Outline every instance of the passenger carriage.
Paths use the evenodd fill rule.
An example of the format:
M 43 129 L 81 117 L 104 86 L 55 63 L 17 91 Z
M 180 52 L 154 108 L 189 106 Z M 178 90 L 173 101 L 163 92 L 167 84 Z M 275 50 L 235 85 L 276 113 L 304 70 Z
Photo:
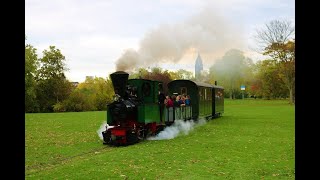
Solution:
M 190 96 L 191 104 L 190 106 L 186 106 L 174 107 L 166 108 L 164 112 L 165 120 L 166 124 L 172 124 L 174 121 L 179 119 L 184 120 L 191 120 L 189 119 L 197 120 L 201 118 L 210 119 L 216 117 L 221 116 L 224 111 L 224 96 L 223 98 L 224 88 L 216 85 L 211 85 L 207 83 L 191 81 L 192 80 L 175 80 L 168 83 L 169 94 L 178 94 L 182 95 L 182 94 Z

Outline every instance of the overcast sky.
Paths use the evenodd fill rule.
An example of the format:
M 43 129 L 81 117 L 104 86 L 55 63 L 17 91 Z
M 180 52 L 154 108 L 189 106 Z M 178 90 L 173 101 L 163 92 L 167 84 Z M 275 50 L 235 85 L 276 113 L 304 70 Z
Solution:
M 148 39 L 148 33 L 162 30 L 166 31 L 165 25 L 173 27 L 171 35 L 179 35 L 182 28 L 177 28 L 175 33 L 175 27 L 186 27 L 181 25 L 194 19 L 198 20 L 199 24 L 204 23 L 216 25 L 217 36 L 229 36 L 228 44 L 217 41 L 216 49 L 212 49 L 211 56 L 206 56 L 205 52 L 201 53 L 201 48 L 193 47 L 192 52 L 188 45 L 189 51 L 176 62 L 155 62 L 154 65 L 170 70 L 183 68 L 194 72 L 194 62 L 199 52 L 203 59 L 205 69 L 213 64 L 215 60 L 223 55 L 225 49 L 232 48 L 238 48 L 255 61 L 262 58 L 250 49 L 255 46 L 252 36 L 256 29 L 271 20 L 278 19 L 291 20 L 294 24 L 295 14 L 295 0 L 279 0 L 275 1 L 263 0 L 166 0 L 76 0 L 26 0 L 25 29 L 27 37 L 26 43 L 33 45 L 41 58 L 42 51 L 52 45 L 56 46 L 66 58 L 67 66 L 70 70 L 66 73 L 68 80 L 83 82 L 86 76 L 106 77 L 116 70 L 116 62 L 124 53 L 127 49 L 140 50 L 142 40 Z M 224 49 L 217 48 L 219 44 L 224 44 Z M 209 19 L 218 17 L 221 22 Z M 211 15 L 207 17 L 208 11 Z M 234 43 L 232 47 L 233 38 Z

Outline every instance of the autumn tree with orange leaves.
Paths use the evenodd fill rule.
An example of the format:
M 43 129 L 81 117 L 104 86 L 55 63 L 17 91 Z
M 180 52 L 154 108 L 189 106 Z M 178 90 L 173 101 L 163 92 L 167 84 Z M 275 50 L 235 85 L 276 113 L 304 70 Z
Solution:
M 287 88 L 289 92 L 290 103 L 295 103 L 295 41 L 293 36 L 294 34 L 294 27 L 290 21 L 284 21 L 274 20 L 266 24 L 264 28 L 260 30 L 257 30 L 256 39 L 261 48 L 263 46 L 262 53 L 263 55 L 267 55 L 277 62 L 278 67 L 280 71 L 279 77 L 280 77 Z

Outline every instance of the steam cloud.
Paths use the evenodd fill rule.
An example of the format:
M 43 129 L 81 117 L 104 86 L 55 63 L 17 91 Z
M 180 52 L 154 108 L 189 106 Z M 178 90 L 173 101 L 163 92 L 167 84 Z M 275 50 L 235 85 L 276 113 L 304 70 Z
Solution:
M 214 10 L 210 9 L 206 9 L 196 15 L 190 17 L 182 22 L 174 24 L 163 24 L 147 33 L 140 42 L 139 50 L 130 49 L 126 50 L 116 62 L 116 67 L 117 71 L 127 71 L 139 67 L 146 67 L 156 63 L 172 62 L 175 63 L 179 62 L 184 56 L 193 53 L 200 52 L 201 56 L 212 61 L 212 58 L 220 56 L 227 50 L 231 48 L 237 48 L 241 46 L 241 33 L 239 28 L 230 27 L 232 23 L 228 22 L 222 17 L 214 13 Z
M 108 123 L 104 122 L 97 131 L 98 135 L 99 136 L 102 141 L 103 139 L 102 132 L 106 130 L 106 126 L 107 124 Z
M 206 124 L 206 120 L 204 119 L 200 119 L 196 122 L 192 121 L 194 120 L 187 121 L 179 120 L 175 120 L 175 121 L 172 125 L 167 127 L 162 131 L 154 137 L 151 137 L 147 139 L 149 140 L 159 140 L 172 139 L 183 133 L 185 135 L 186 135 L 192 130 L 196 127 L 199 126 Z
M 184 135 L 188 135 L 190 131 L 192 131 L 195 127 L 200 126 L 206 124 L 206 120 L 204 119 L 200 119 L 196 122 L 192 121 L 194 120 L 187 121 L 179 120 L 175 120 L 175 121 L 172 125 L 167 127 L 162 131 L 160 133 L 153 137 L 149 137 L 148 140 L 157 140 L 172 139 L 183 133 Z M 103 140 L 102 132 L 106 130 L 106 125 L 108 129 L 114 127 L 112 126 L 107 126 L 107 122 L 103 122 L 99 129 L 98 128 L 97 133 L 100 139 Z

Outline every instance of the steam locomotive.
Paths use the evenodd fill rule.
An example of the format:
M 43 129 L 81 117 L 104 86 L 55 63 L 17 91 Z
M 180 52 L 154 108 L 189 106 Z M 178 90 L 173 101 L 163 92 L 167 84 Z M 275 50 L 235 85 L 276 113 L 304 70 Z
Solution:
M 114 100 L 112 103 L 107 105 L 107 123 L 106 130 L 102 132 L 104 144 L 115 145 L 128 145 L 136 143 L 149 137 L 154 136 L 161 131 L 167 126 L 173 124 L 175 120 L 194 120 L 196 121 L 201 118 L 210 119 L 221 116 L 224 111 L 224 88 L 220 86 L 188 80 L 175 80 L 168 83 L 168 94 L 189 94 L 192 103 L 188 106 L 174 107 L 167 108 L 159 104 L 158 96 L 162 86 L 162 82 L 144 79 L 128 79 L 129 74 L 120 70 L 111 74 L 110 75 L 113 85 L 115 93 Z

